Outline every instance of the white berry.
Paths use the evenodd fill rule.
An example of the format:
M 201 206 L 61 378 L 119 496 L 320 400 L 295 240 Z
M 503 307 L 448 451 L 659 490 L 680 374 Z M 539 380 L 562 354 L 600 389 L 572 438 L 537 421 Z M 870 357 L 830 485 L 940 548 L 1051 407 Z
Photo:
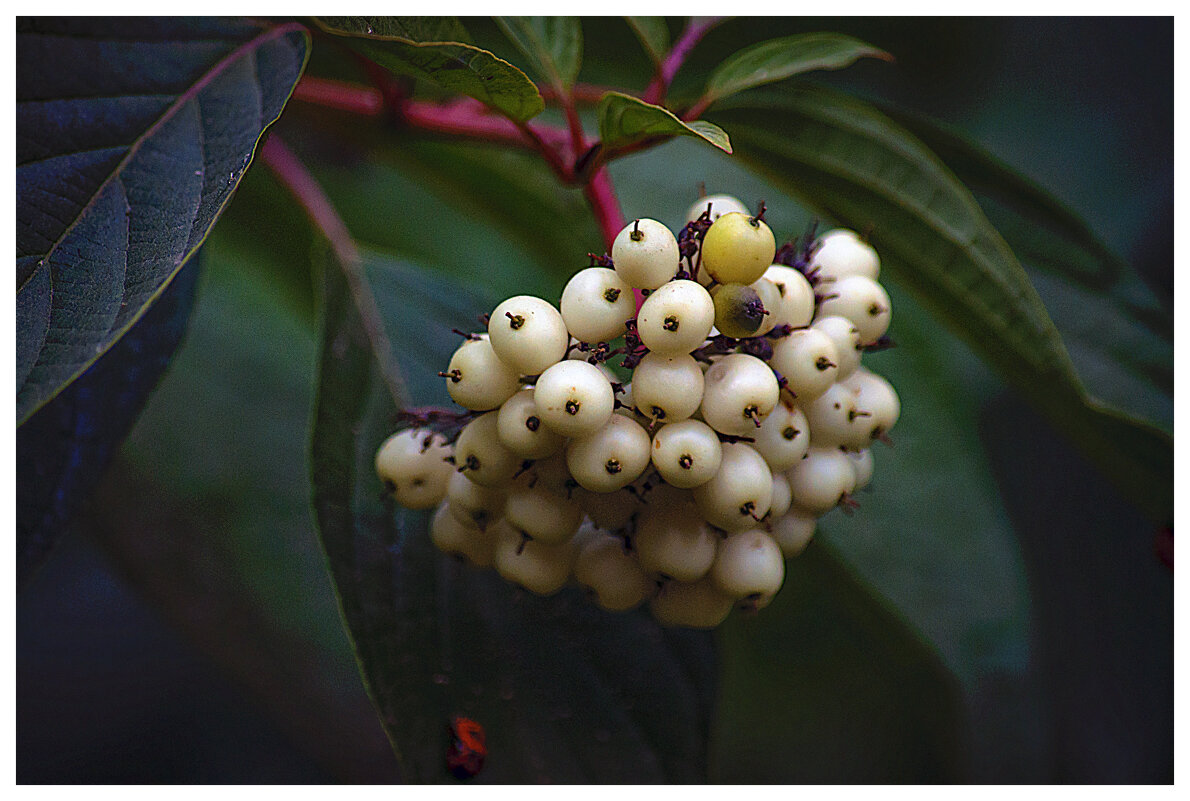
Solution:
M 747 354 L 730 354 L 718 360 L 709 367 L 705 375 L 705 388 L 700 410 L 704 419 L 716 431 L 731 435 L 750 435 L 778 403 L 779 386 L 771 368 L 762 360 Z
M 535 385 L 534 394 L 539 419 L 553 431 L 565 437 L 580 437 L 592 432 L 603 426 L 612 414 L 614 403 L 613 392 L 610 382 L 596 366 L 583 361 L 565 360 L 551 366 L 541 373 Z
M 609 341 L 625 333 L 625 323 L 633 318 L 636 310 L 632 289 L 614 269 L 601 267 L 590 267 L 577 272 L 567 284 L 562 294 L 560 304 L 561 315 L 570 334 L 582 342 L 593 343 Z
M 615 271 L 625 283 L 632 287 L 650 290 L 656 289 L 675 276 L 679 268 L 679 251 L 675 235 L 663 224 L 651 219 L 639 219 L 627 225 L 616 237 L 611 248 L 611 256 Z
M 523 375 L 536 375 L 563 358 L 569 341 L 569 335 L 561 314 L 552 304 L 540 298 L 525 295 L 511 297 L 498 305 L 489 318 L 488 331 L 493 349 L 502 361 Z
M 709 334 L 715 319 L 715 309 L 713 300 L 707 290 L 692 280 L 674 280 L 660 286 L 645 299 L 638 316 L 637 329 L 642 341 L 651 351 L 668 355 L 687 354 L 701 346 Z
M 835 280 L 852 275 L 862 275 L 873 280 L 878 278 L 880 267 L 880 260 L 875 250 L 865 242 L 861 240 L 855 232 L 845 229 L 837 229 L 827 233 L 818 240 L 818 245 L 811 262 L 812 269 L 817 269 L 819 280 Z
M 708 522 L 726 531 L 738 531 L 753 527 L 769 510 L 772 498 L 772 473 L 766 462 L 753 448 L 743 443 L 723 443 L 720 469 L 710 481 L 692 490 L 694 499 Z
M 820 305 L 818 313 L 822 316 L 837 315 L 850 320 L 858 329 L 860 341 L 865 344 L 874 342 L 886 333 L 891 319 L 891 302 L 887 293 L 880 284 L 863 275 L 853 275 L 839 279 L 827 289 L 827 296 Z
M 640 425 L 621 415 L 610 415 L 606 423 L 594 432 L 572 440 L 566 448 L 566 460 L 570 473 L 582 488 L 595 492 L 606 493 L 618 490 L 636 480 L 649 464 L 650 450 L 650 437 Z
M 521 390 L 505 401 L 498 411 L 497 433 L 502 444 L 524 459 L 540 459 L 551 455 L 560 451 L 565 439 L 544 425 L 538 415 L 534 389 Z
M 425 429 L 407 429 L 391 436 L 379 447 L 374 460 L 376 472 L 398 504 L 408 509 L 428 509 L 434 507 L 443 499 L 452 470 L 451 464 L 445 460 L 452 454 L 442 436 Z
M 697 361 L 687 354 L 667 355 L 649 352 L 634 369 L 632 401 L 643 416 L 649 419 L 670 423 L 686 419 L 699 408 L 704 389 L 704 375 Z
M 707 483 L 718 471 L 722 456 L 722 448 L 716 432 L 702 421 L 689 419 L 666 424 L 653 435 L 651 461 L 664 480 L 673 486 L 681 488 L 692 488 Z

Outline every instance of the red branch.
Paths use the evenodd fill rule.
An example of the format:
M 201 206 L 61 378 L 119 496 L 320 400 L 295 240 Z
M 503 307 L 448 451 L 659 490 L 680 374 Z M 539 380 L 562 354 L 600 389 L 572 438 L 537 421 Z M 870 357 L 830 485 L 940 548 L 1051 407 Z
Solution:
M 593 212 L 604 238 L 607 251 L 610 252 L 613 241 L 626 224 L 606 168 L 601 168 L 594 172 L 584 187 L 585 196 Z
M 383 377 L 397 407 L 401 408 L 408 395 L 403 380 L 395 367 L 391 345 L 385 333 L 381 314 L 364 275 L 361 255 L 347 227 L 320 185 L 297 156 L 287 147 L 279 136 L 271 134 L 260 150 L 264 162 L 297 201 L 313 224 L 327 239 L 343 272 Z
M 642 99 L 648 103 L 659 104 L 663 102 L 674 77 L 692 50 L 707 33 L 722 21 L 722 17 L 697 17 L 691 19 L 680 37 L 675 43 L 660 67 L 657 75 L 646 89 Z

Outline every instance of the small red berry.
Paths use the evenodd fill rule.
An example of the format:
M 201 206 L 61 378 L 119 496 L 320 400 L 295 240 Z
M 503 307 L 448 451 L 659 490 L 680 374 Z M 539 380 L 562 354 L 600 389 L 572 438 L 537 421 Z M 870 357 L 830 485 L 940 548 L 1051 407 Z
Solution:
M 483 727 L 474 720 L 460 716 L 455 716 L 449 725 L 450 743 L 447 752 L 446 762 L 449 772 L 457 778 L 466 779 L 474 777 L 482 769 L 486 753 L 486 737 Z

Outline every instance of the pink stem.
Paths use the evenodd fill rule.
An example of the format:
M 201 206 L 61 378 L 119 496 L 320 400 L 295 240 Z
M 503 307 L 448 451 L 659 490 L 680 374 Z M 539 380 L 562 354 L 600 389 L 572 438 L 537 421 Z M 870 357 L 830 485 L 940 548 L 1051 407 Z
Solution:
M 315 227 L 326 237 L 343 272 L 384 380 L 397 407 L 401 408 L 408 395 L 402 378 L 396 368 L 391 345 L 385 333 L 381 315 L 363 272 L 362 257 L 346 225 L 316 179 L 310 174 L 301 161 L 285 144 L 278 135 L 272 133 L 264 143 L 260 150 L 262 159 L 297 201 Z
M 601 168 L 593 173 L 590 179 L 584 186 L 584 193 L 603 235 L 607 251 L 610 252 L 613 241 L 627 223 L 621 210 L 606 168 Z
M 659 69 L 658 74 L 649 85 L 642 98 L 646 102 L 656 104 L 662 103 L 673 79 L 691 51 L 708 32 L 722 21 L 722 17 L 703 17 L 691 19 L 679 39 L 672 47 Z

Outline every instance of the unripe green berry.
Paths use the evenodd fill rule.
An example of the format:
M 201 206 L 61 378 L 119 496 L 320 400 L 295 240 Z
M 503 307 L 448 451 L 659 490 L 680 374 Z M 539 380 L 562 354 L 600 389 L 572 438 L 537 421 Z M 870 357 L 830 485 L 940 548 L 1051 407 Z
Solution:
M 710 292 L 714 307 L 714 325 L 722 335 L 737 338 L 744 338 L 757 335 L 765 321 L 768 311 L 756 289 L 751 286 L 737 283 L 725 283 L 712 288 Z
M 762 276 L 767 268 L 772 264 L 776 249 L 774 236 L 768 225 L 762 220 L 744 213 L 732 212 L 721 216 L 713 223 L 704 236 L 701 251 L 701 266 L 719 283 L 735 283 L 750 284 Z

